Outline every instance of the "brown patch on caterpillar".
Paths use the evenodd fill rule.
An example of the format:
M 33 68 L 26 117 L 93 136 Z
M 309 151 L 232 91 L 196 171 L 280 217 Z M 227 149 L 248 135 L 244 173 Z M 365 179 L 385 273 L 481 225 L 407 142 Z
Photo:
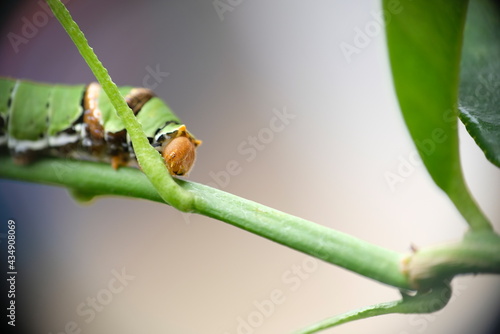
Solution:
M 37 159 L 39 155 L 38 151 L 31 150 L 27 150 L 22 152 L 17 152 L 11 151 L 11 155 L 13 162 L 17 165 L 24 165 L 22 166 L 28 165 L 32 163 Z
M 111 157 L 111 164 L 114 169 L 118 169 L 119 167 L 128 165 L 130 158 L 130 149 L 127 142 L 127 134 L 126 129 L 115 133 L 106 132 L 104 138 L 107 145 L 107 152 Z M 155 94 L 150 89 L 142 88 L 134 88 L 126 95 L 125 99 L 128 105 L 136 115 L 142 108 Z
M 135 116 L 139 112 L 146 102 L 147 103 L 152 97 L 156 96 L 152 90 L 145 88 L 133 88 L 125 98 L 125 100 L 129 107 L 131 108 Z
M 84 110 L 83 121 L 86 126 L 86 131 L 89 141 L 86 147 L 91 155 L 102 160 L 110 160 L 113 168 L 116 169 L 122 166 L 128 166 L 130 159 L 130 153 L 131 149 L 127 142 L 127 132 L 124 130 L 117 132 L 106 132 L 101 124 L 101 112 L 98 107 L 99 100 L 99 96 L 101 92 L 101 86 L 96 83 L 92 83 L 87 88 L 84 99 Z M 155 94 L 150 89 L 142 88 L 133 88 L 127 95 L 125 99 L 129 107 L 133 110 L 136 115 L 141 109 Z
M 112 168 L 116 170 L 120 167 L 125 166 L 127 166 L 129 161 L 129 154 L 122 154 L 113 155 L 111 158 L 111 164 Z
M 106 132 L 105 137 L 105 139 L 108 145 L 108 150 L 110 154 L 112 154 L 126 150 L 127 150 L 126 140 L 126 136 L 127 134 L 126 130 L 121 130 L 121 131 L 113 133 L 114 132 Z
M 101 123 L 102 114 L 99 108 L 99 97 L 101 90 L 101 86 L 95 82 L 88 85 L 84 95 L 83 104 L 84 109 L 83 118 L 83 123 L 85 127 L 85 138 L 83 138 L 83 149 L 89 153 L 92 156 L 99 160 L 109 160 L 110 156 L 110 148 L 107 142 L 107 136 Z
M 99 83 L 91 83 L 87 88 L 85 93 L 84 100 L 84 110 L 83 121 L 87 126 L 87 131 L 91 139 L 99 141 L 104 140 L 104 131 L 103 127 L 100 122 L 102 116 L 100 111 L 98 107 L 98 103 L 99 95 L 101 89 Z
M 107 145 L 107 152 L 111 157 L 111 164 L 114 169 L 117 169 L 122 166 L 127 166 L 130 159 L 130 154 L 129 149 L 126 138 L 127 130 L 123 130 L 115 133 L 107 132 L 105 137 Z
M 78 152 L 79 147 L 79 143 L 77 142 L 73 142 L 75 143 L 70 143 L 63 145 L 49 148 L 49 154 L 53 156 L 66 158 L 70 157 L 76 152 Z
M 194 164 L 196 156 L 195 152 L 197 145 L 186 136 L 180 136 L 171 140 L 164 148 L 162 154 L 167 168 L 172 175 L 184 175 L 188 173 Z

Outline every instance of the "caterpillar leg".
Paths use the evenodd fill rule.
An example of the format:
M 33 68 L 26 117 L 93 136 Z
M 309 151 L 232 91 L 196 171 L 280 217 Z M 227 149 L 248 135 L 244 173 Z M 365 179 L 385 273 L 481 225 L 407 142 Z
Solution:
M 117 155 L 113 155 L 111 158 L 111 165 L 116 171 L 119 167 L 123 167 L 128 165 L 128 156 L 127 156 L 124 154 L 119 154 Z
M 21 153 L 19 152 L 11 153 L 11 158 L 12 156 L 13 162 L 17 165 L 28 165 L 32 163 L 37 160 L 37 153 L 33 151 L 29 150 Z

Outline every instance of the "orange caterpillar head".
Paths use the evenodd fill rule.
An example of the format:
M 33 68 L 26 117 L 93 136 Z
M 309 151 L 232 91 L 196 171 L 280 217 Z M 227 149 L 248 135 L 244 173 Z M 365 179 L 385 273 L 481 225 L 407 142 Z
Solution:
M 163 149 L 162 153 L 166 166 L 169 171 L 171 175 L 177 175 L 181 176 L 187 174 L 193 166 L 195 161 L 196 155 L 196 147 L 202 142 L 195 140 L 194 142 L 185 136 L 178 136 L 170 141 Z

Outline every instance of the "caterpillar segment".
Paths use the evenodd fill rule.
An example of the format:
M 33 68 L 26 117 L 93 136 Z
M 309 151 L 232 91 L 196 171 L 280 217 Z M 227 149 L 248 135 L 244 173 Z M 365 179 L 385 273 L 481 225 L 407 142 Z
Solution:
M 82 160 L 108 162 L 116 169 L 122 166 L 138 166 L 131 141 L 121 120 L 116 113 L 108 97 L 98 83 L 71 86 L 63 85 L 51 85 L 0 77 L 0 146 L 5 146 L 17 164 L 27 164 L 39 157 L 45 155 Z M 172 175 L 187 175 L 194 165 L 197 147 L 202 143 L 192 135 L 165 103 L 150 90 L 145 88 L 126 87 L 118 88 L 133 111 L 152 145 L 163 157 L 167 168 Z

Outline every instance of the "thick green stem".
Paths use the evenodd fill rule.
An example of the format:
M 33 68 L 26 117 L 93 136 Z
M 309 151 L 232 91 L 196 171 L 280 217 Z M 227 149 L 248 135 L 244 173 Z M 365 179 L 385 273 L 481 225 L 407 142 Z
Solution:
M 194 199 L 192 208 L 194 212 L 221 220 L 276 242 L 392 286 L 407 289 L 411 289 L 407 276 L 403 273 L 401 263 L 404 255 L 369 243 L 348 235 L 268 207 L 210 187 L 187 181 L 177 180 L 177 184 Z M 151 184 L 141 171 L 131 168 L 121 168 L 116 172 L 109 165 L 82 161 L 51 159 L 42 159 L 29 166 L 16 166 L 9 157 L 0 157 L 0 177 L 65 186 L 87 196 L 108 194 L 142 198 L 160 202 L 162 201 Z
M 433 285 L 437 282 L 444 279 L 449 279 L 456 275 L 466 272 L 469 273 L 493 273 L 500 274 L 500 236 L 490 231 L 469 231 L 461 242 L 446 243 L 439 245 L 422 248 L 409 258 L 406 267 L 411 284 L 417 288 L 425 288 Z
M 401 262 L 403 255 L 366 242 L 351 236 L 288 214 L 207 186 L 190 182 L 182 182 L 184 187 L 197 194 L 194 206 L 194 211 L 201 214 L 221 220 L 292 248 L 387 284 L 403 288 L 410 288 L 407 278 L 402 272 Z
M 109 98 L 118 114 L 122 120 L 134 145 L 134 151 L 138 161 L 142 169 L 163 199 L 169 204 L 182 211 L 190 211 L 192 206 L 193 197 L 178 186 L 168 172 L 164 163 L 159 154 L 149 143 L 141 126 L 119 92 L 117 87 L 111 79 L 107 71 L 103 66 L 92 49 L 89 45 L 83 33 L 78 26 L 72 19 L 70 14 L 63 4 L 58 0 L 47 0 L 49 6 L 72 40 L 82 56 L 87 63 Z
M 196 213 L 218 219 L 284 245 L 389 285 L 405 289 L 417 289 L 426 288 L 458 274 L 475 273 L 500 273 L 500 237 L 489 231 L 468 233 L 463 241 L 419 249 L 415 254 L 400 254 L 366 242 L 351 236 L 222 191 L 189 181 L 175 180 L 179 187 L 193 198 L 192 210 Z M 30 166 L 18 166 L 8 157 L 0 156 L 0 177 L 28 181 L 64 186 L 87 198 L 98 195 L 115 195 L 146 199 L 158 202 L 164 202 L 144 174 L 134 168 L 120 168 L 117 172 L 106 164 L 80 161 L 43 158 Z
M 382 248 L 351 236 L 216 189 L 189 181 L 176 180 L 176 184 L 193 198 L 192 210 L 196 213 L 215 218 L 263 237 L 386 284 L 405 289 L 418 289 L 431 287 L 458 274 L 475 273 L 500 273 L 500 237 L 491 231 L 471 232 L 466 235 L 463 241 L 418 249 L 415 254 L 402 254 Z M 115 172 L 108 164 L 48 158 L 42 159 L 29 166 L 19 166 L 14 164 L 11 158 L 0 155 L 0 177 L 18 180 L 43 183 L 67 187 L 82 198 L 88 198 L 99 195 L 115 195 L 145 199 L 165 203 L 145 175 L 139 170 L 131 168 L 121 168 Z

